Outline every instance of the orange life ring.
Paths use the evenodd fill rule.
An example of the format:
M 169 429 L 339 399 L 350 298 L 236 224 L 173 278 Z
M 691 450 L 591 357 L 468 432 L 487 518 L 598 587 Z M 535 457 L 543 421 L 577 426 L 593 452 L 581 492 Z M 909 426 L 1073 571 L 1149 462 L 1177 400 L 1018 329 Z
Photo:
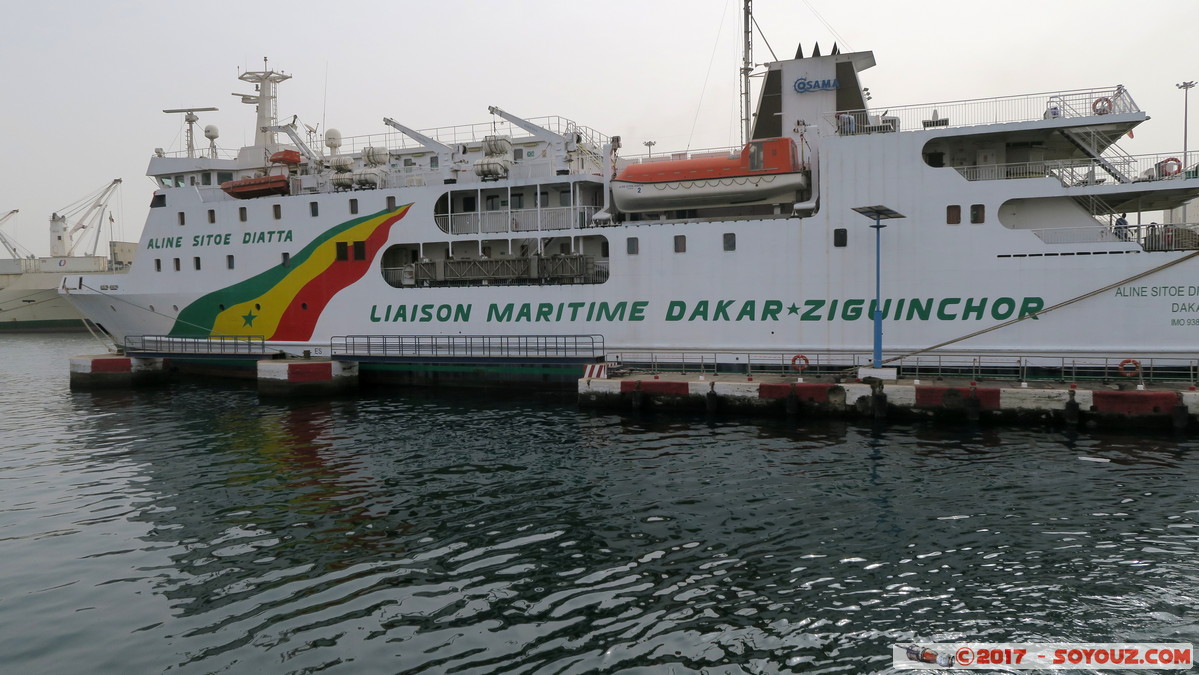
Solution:
M 1170 157 L 1160 163 L 1161 171 L 1162 175 L 1167 176 L 1177 175 L 1182 169 L 1182 162 L 1176 157 Z
M 1127 377 L 1139 376 L 1141 373 L 1141 366 L 1140 362 L 1134 359 L 1125 359 L 1119 364 L 1118 369 L 1121 374 Z M 1127 366 L 1132 366 L 1132 368 L 1128 370 Z
M 1097 115 L 1105 115 L 1111 113 L 1113 109 L 1113 103 L 1111 97 L 1099 97 L 1092 102 L 1092 111 Z
M 809 360 L 804 354 L 797 354 L 791 358 L 791 365 L 793 369 L 801 372 L 805 370 L 809 367 Z M 796 365 L 802 360 L 802 366 Z

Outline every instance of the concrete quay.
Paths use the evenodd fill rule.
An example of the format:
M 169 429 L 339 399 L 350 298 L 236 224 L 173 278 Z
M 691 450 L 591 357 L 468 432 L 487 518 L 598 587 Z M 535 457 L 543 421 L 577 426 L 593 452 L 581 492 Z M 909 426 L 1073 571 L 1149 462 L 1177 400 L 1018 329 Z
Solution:
M 1199 429 L 1199 391 L 1191 384 L 1138 385 L 1135 381 L 1077 383 L 955 379 L 901 379 L 892 381 L 824 376 L 798 378 L 792 375 L 713 375 L 631 372 L 612 378 L 585 377 L 578 382 L 578 404 L 584 409 L 685 411 L 716 413 L 739 413 L 817 418 L 830 417 L 898 421 L 930 419 L 949 421 L 1056 424 L 1066 426 L 1152 428 L 1183 431 Z

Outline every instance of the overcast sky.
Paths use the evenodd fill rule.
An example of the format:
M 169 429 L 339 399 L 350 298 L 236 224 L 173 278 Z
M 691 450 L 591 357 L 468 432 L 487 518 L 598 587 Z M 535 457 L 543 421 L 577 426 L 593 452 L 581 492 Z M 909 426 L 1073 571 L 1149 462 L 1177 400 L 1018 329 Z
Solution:
M 163 114 L 161 109 L 213 106 L 221 110 L 203 114 L 196 134 L 207 123 L 220 126 L 222 148 L 235 148 L 252 138 L 253 108 L 230 95 L 251 89 L 236 79 L 240 71 L 261 69 L 263 60 L 295 77 L 280 87 L 279 117 L 340 130 L 346 136 L 384 132 L 384 115 L 416 129 L 486 122 L 490 104 L 524 117 L 558 115 L 624 140 L 626 155 L 644 153 L 643 141 L 654 140 L 654 152 L 730 146 L 739 142 L 740 0 L 466 0 L 354 2 L 211 0 L 193 3 L 108 0 L 97 2 L 43 0 L 6 3 L 4 40 L 0 42 L 3 82 L 0 213 L 21 209 L 2 229 L 37 254 L 47 254 L 49 215 L 120 176 L 125 183 L 112 204 L 123 239 L 138 238 L 153 188 L 144 171 L 154 148 L 184 148 L 182 115 Z M 755 17 L 778 58 L 791 58 L 800 42 L 807 54 L 818 41 L 825 55 L 836 40 L 843 51 L 873 51 L 879 65 L 862 75 L 878 109 L 913 104 L 1124 84 L 1152 119 L 1120 144 L 1130 154 L 1182 151 L 1184 96 L 1175 83 L 1199 79 L 1199 62 L 1188 34 L 1199 25 L 1199 1 L 1133 2 L 1106 0 L 905 1 L 755 0 Z M 773 61 L 765 42 L 756 37 L 755 62 Z

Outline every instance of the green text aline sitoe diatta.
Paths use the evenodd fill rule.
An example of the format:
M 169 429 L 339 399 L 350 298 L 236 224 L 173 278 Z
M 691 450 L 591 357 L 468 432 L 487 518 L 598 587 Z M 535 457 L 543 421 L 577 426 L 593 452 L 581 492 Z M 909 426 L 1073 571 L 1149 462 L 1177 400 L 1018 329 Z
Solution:
M 755 322 L 797 320 L 802 321 L 847 321 L 868 320 L 874 312 L 875 301 L 863 299 L 812 299 L 788 301 L 774 299 L 736 300 L 713 299 L 695 301 L 673 300 L 660 305 L 643 300 L 629 301 L 490 303 L 480 308 L 487 323 L 556 322 L 641 322 L 655 316 L 669 322 Z M 883 299 L 881 308 L 884 319 L 895 321 L 962 321 L 1005 320 L 1035 314 L 1045 307 L 1042 297 L 965 298 L 957 297 Z M 476 315 L 475 305 L 470 303 L 371 304 L 368 318 L 375 323 L 413 322 L 470 322 Z

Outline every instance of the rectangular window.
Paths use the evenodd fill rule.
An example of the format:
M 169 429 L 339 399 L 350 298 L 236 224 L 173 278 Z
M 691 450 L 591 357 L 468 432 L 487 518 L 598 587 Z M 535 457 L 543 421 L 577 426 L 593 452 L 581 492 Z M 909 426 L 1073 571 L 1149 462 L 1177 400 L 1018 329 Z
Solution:
M 946 220 L 947 224 L 954 225 L 960 224 L 961 220 L 961 205 L 948 205 L 946 208 Z
M 353 244 L 353 256 L 354 260 L 366 260 L 366 248 L 365 241 L 355 241 Z
M 156 258 L 155 261 L 155 271 L 157 272 L 161 272 L 162 270 L 162 263 L 161 259 Z
M 970 209 L 971 223 L 976 224 L 983 223 L 985 220 L 985 207 L 981 204 L 973 204 Z
M 601 258 L 609 258 L 609 244 L 606 240 L 601 242 Z
M 523 194 L 519 193 L 515 193 L 511 195 L 511 209 L 523 209 Z
M 181 258 L 173 258 L 173 266 L 175 271 L 177 272 L 181 270 Z
M 217 183 L 219 184 L 231 181 L 233 180 L 233 173 L 226 171 L 217 171 Z
M 386 208 L 389 210 L 394 210 L 396 207 L 396 198 L 393 196 L 388 196 L 386 202 Z
M 213 225 L 216 221 L 215 210 L 211 209 L 207 210 L 208 222 Z
M 847 247 L 847 228 L 837 228 L 833 230 L 834 238 L 834 247 Z
M 197 255 L 193 260 L 194 270 L 201 270 L 201 258 Z
M 686 253 L 686 235 L 674 235 L 674 252 L 679 253 Z
M 548 192 L 540 192 L 538 195 L 538 206 L 542 208 L 547 208 L 549 205 L 549 197 Z
M 319 214 L 319 208 L 317 202 L 313 201 L 314 202 L 310 202 L 310 213 L 312 217 L 317 217 Z
M 639 252 L 639 242 L 637 237 L 629 237 L 626 242 L 627 250 L 627 254 L 632 255 L 637 255 Z
M 349 200 L 349 211 L 352 216 L 358 214 L 358 201 L 355 197 Z
M 490 211 L 494 211 L 498 209 L 499 203 L 499 199 L 497 195 L 489 195 L 485 197 L 485 210 Z
M 348 242 L 340 241 L 335 243 L 336 253 L 336 261 L 345 261 L 349 259 Z
M 185 225 L 185 213 L 183 212 L 178 212 L 178 225 L 183 226 Z
M 723 236 L 723 251 L 736 251 L 736 233 L 725 233 Z
M 565 242 L 560 244 L 559 251 L 561 255 L 571 255 L 571 244 Z
M 201 181 L 202 185 L 209 186 L 212 182 L 212 174 L 207 172 L 206 172 L 201 175 Z
M 571 193 L 568 191 L 564 191 L 559 193 L 559 206 L 571 206 Z
M 289 252 L 283 252 L 281 256 L 281 264 L 285 267 L 289 266 L 290 256 Z
M 226 256 L 227 269 L 235 269 L 235 262 L 234 255 L 230 254 Z
M 247 221 L 247 207 L 241 206 L 239 209 L 239 219 L 242 223 Z
M 435 155 L 431 155 L 429 162 L 430 169 L 439 169 L 439 157 Z
M 281 219 L 281 204 L 273 204 L 273 213 L 274 219 L 279 220 Z
M 166 197 L 165 193 L 154 194 L 150 205 L 152 209 L 153 208 L 164 207 L 166 204 Z
M 477 209 L 477 204 L 475 196 L 464 196 L 462 200 L 462 212 L 475 212 Z

